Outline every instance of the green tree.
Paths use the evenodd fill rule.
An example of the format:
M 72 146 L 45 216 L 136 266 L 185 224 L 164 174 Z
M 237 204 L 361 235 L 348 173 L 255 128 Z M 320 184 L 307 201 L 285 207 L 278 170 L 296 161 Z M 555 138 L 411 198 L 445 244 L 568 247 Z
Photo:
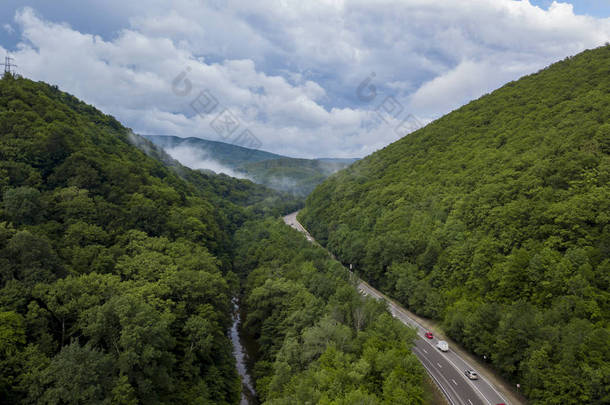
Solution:
M 33 382 L 40 385 L 36 391 L 41 391 L 41 396 L 30 396 L 28 401 L 44 404 L 110 404 L 110 399 L 106 394 L 112 386 L 112 360 L 110 356 L 87 345 L 81 347 L 76 341 L 64 347 L 51 361 L 48 367 L 37 371 L 32 377 Z
M 13 189 L 9 189 L 4 192 L 3 200 L 5 213 L 9 220 L 13 221 L 16 224 L 33 224 L 38 222 L 42 217 L 43 212 L 40 193 L 37 189 L 29 187 L 18 187 Z

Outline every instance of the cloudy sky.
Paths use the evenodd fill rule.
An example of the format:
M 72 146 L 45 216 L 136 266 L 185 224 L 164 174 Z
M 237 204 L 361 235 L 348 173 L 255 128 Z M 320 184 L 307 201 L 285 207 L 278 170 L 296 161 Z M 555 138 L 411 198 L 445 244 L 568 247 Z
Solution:
M 414 129 L 511 80 L 536 71 L 553 62 L 610 41 L 610 0 L 553 1 L 477 0 L 282 1 L 126 0 L 83 1 L 79 0 L 3 0 L 0 15 L 0 55 L 8 52 L 16 61 L 20 75 L 52 83 L 119 119 L 137 133 L 191 136 L 230 142 L 297 157 L 362 157 L 394 141 Z

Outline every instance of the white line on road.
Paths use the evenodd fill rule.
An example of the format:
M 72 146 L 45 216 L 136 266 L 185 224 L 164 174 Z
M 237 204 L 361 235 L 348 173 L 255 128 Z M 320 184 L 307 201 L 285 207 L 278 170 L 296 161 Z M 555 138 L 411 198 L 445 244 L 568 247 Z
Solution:
M 484 400 L 490 405 L 493 404 L 487 398 L 472 381 L 468 380 L 466 381 L 469 381 L 471 386 L 479 393 L 480 397 Z M 448 355 L 444 355 L 445 359 L 451 363 L 457 371 L 461 373 L 462 372 L 454 362 L 450 359 Z
M 425 352 L 424 353 L 428 354 L 427 350 L 425 349 L 421 349 Z
M 415 320 L 410 318 L 408 314 L 399 306 L 388 299 L 381 293 L 375 290 L 362 280 L 359 280 L 358 290 L 365 295 L 369 295 L 378 300 L 385 300 L 393 311 L 397 312 L 398 318 L 408 325 L 420 330 L 426 329 Z M 305 234 L 306 238 L 309 242 L 315 243 L 315 241 L 302 225 L 298 221 L 295 216 L 291 215 L 284 218 L 287 219 L 291 222 L 288 224 Z M 483 381 L 501 398 L 504 399 L 500 393 L 496 389 L 488 380 L 481 376 Z M 474 383 L 470 382 L 470 386 L 476 390 L 487 403 L 491 405 L 491 403 L 476 386 Z M 457 370 L 461 372 L 457 365 L 446 356 L 444 356 L 453 366 Z M 465 360 L 458 356 L 459 360 L 468 365 Z M 473 405 L 472 401 L 468 398 L 468 402 Z M 438 362 L 437 364 L 441 369 L 442 367 Z M 438 385 L 444 390 L 441 384 Z M 424 348 L 424 352 L 428 353 Z M 427 342 L 432 347 L 431 343 Z M 329 253 L 333 258 L 335 257 Z
M 455 383 L 453 384 L 457 386 L 458 385 L 456 381 L 454 380 L 456 379 L 452 379 L 452 382 Z
M 479 373 L 479 377 L 493 390 L 504 403 L 508 403 L 508 402 L 495 388 L 483 375 Z M 473 367 L 469 365 L 467 361 L 463 358 L 459 356 L 457 356 L 458 359 L 467 366 L 468 369 L 472 369 Z M 452 362 L 452 363 L 457 369 L 457 366 Z
M 455 400 L 462 404 L 463 402 L 460 397 L 458 393 L 451 387 L 449 383 L 442 373 L 439 373 L 439 377 L 446 381 L 446 385 L 442 384 L 432 371 L 432 362 L 424 356 L 418 357 L 424 368 L 429 375 L 436 381 L 437 385 L 443 392 L 448 401 L 453 405 L 457 405 L 453 397 L 449 394 L 447 390 L 451 390 L 455 396 Z M 412 351 L 416 353 L 420 351 L 417 347 L 413 347 Z M 430 364 L 429 368 L 426 364 L 426 362 Z
M 442 365 L 441 364 L 437 362 L 438 367 L 441 368 L 442 368 Z

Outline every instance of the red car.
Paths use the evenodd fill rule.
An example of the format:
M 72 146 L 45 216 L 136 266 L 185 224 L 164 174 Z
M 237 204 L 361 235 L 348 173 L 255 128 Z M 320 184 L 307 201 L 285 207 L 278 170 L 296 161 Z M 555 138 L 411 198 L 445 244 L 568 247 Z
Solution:
M 425 337 L 429 339 L 433 339 L 434 336 L 433 335 L 431 332 L 426 332 L 425 335 Z

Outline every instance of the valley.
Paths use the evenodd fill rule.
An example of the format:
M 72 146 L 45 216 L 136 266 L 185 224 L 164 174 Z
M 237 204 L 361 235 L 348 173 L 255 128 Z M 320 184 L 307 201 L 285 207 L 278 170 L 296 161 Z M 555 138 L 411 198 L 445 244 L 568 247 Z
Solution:
M 288 193 L 298 197 L 305 197 L 319 184 L 329 176 L 355 162 L 357 159 L 322 158 L 318 159 L 297 159 L 231 144 L 198 138 L 180 138 L 173 136 L 146 135 L 144 137 L 163 149 L 167 153 L 185 165 L 194 169 L 227 174 L 234 177 L 244 178 L 278 191 Z
M 56 2 L 25 0 L 3 4 L 0 47 L 5 54 L 0 85 L 0 405 L 353 405 L 610 405 L 610 14 L 591 2 L 520 0 L 340 2 Z

